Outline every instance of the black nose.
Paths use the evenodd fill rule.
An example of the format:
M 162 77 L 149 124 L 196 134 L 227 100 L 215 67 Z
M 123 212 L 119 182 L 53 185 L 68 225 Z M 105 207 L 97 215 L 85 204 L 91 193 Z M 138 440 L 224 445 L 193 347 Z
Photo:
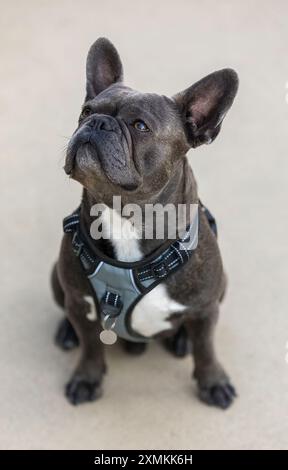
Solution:
M 110 116 L 96 114 L 98 115 L 91 116 L 90 120 L 87 122 L 87 126 L 96 131 L 116 131 L 118 127 L 116 121 Z

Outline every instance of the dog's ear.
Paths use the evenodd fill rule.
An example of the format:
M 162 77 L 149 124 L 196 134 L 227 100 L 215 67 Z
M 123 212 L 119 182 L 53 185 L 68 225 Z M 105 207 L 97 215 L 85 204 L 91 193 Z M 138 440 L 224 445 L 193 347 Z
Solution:
M 177 94 L 173 98 L 180 110 L 184 125 L 188 141 L 191 147 L 196 147 L 204 143 L 209 144 L 215 139 L 219 132 L 221 127 L 222 121 L 232 104 L 238 88 L 238 77 L 235 71 L 231 69 L 223 69 L 210 74 L 187 89 Z
M 86 65 L 86 101 L 93 98 L 112 84 L 122 80 L 123 72 L 122 64 L 118 53 L 113 44 L 107 38 L 98 38 L 91 47 L 88 53 Z

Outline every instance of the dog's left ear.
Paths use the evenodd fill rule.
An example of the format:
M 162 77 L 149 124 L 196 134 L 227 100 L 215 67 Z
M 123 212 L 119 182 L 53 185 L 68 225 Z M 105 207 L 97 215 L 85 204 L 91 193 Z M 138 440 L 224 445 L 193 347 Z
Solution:
M 122 80 L 123 76 L 123 67 L 118 52 L 112 43 L 107 38 L 98 38 L 91 47 L 88 53 L 86 64 L 86 101 L 93 98 L 112 84 Z
M 215 139 L 220 130 L 222 122 L 227 112 L 232 104 L 238 89 L 238 77 L 235 71 L 231 69 L 223 69 L 210 74 L 187 89 L 174 96 L 173 98 L 179 108 L 184 124 L 188 141 L 191 147 L 196 147 L 204 143 L 209 144 Z

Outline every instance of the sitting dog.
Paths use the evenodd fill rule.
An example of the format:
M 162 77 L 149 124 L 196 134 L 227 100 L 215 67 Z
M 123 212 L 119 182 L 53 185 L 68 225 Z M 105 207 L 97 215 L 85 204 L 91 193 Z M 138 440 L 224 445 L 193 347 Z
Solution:
M 141 353 L 151 339 L 166 337 L 165 344 L 180 357 L 185 354 L 191 341 L 194 359 L 194 377 L 197 381 L 200 400 L 224 409 L 232 403 L 236 392 L 214 351 L 213 333 L 226 283 L 211 214 L 199 202 L 196 183 L 186 156 L 187 150 L 213 141 L 219 133 L 223 119 L 232 104 L 238 88 L 237 74 L 231 68 L 216 71 L 171 98 L 150 93 L 141 93 L 124 85 L 122 64 L 117 51 L 108 39 L 100 38 L 91 47 L 88 54 L 86 71 L 87 75 L 86 96 L 77 128 L 69 142 L 64 170 L 84 187 L 80 206 L 72 215 L 64 220 L 64 233 L 59 259 L 52 272 L 52 284 L 55 300 L 65 309 L 65 317 L 60 324 L 55 341 L 64 349 L 70 349 L 81 343 L 81 359 L 66 388 L 66 396 L 72 404 L 95 400 L 101 395 L 103 375 L 106 368 L 105 364 L 103 338 L 107 332 L 106 343 L 113 342 L 117 332 L 130 353 Z M 136 203 L 142 208 L 147 204 L 198 205 L 197 244 L 184 245 L 184 237 L 171 241 L 166 237 L 137 238 L 128 219 L 112 208 L 114 196 L 121 196 L 121 205 Z M 104 208 L 100 218 L 103 232 L 108 226 L 112 212 L 114 220 L 109 238 L 93 239 L 91 229 L 94 219 L 93 206 L 102 203 Z M 122 222 L 125 226 L 125 236 L 121 238 L 118 229 Z

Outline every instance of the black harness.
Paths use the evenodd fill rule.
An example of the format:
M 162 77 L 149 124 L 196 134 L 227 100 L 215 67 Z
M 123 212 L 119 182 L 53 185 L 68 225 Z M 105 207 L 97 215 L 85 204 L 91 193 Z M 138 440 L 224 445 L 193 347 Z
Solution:
M 120 337 L 133 341 L 146 341 L 151 339 L 140 335 L 131 329 L 130 320 L 131 314 L 136 304 L 150 291 L 169 276 L 174 273 L 191 258 L 198 242 L 198 216 L 196 226 L 194 221 L 187 228 L 184 236 L 172 242 L 171 240 L 163 244 L 160 248 L 150 255 L 139 261 L 133 262 L 124 262 L 108 257 L 98 249 L 92 241 L 81 221 L 80 214 L 80 207 L 74 213 L 64 219 L 63 224 L 64 232 L 72 235 L 72 245 L 74 253 L 79 259 L 92 287 L 97 311 L 104 329 L 111 329 Z M 217 228 L 215 219 L 206 207 L 199 203 L 199 208 L 205 215 L 213 232 L 217 237 Z

